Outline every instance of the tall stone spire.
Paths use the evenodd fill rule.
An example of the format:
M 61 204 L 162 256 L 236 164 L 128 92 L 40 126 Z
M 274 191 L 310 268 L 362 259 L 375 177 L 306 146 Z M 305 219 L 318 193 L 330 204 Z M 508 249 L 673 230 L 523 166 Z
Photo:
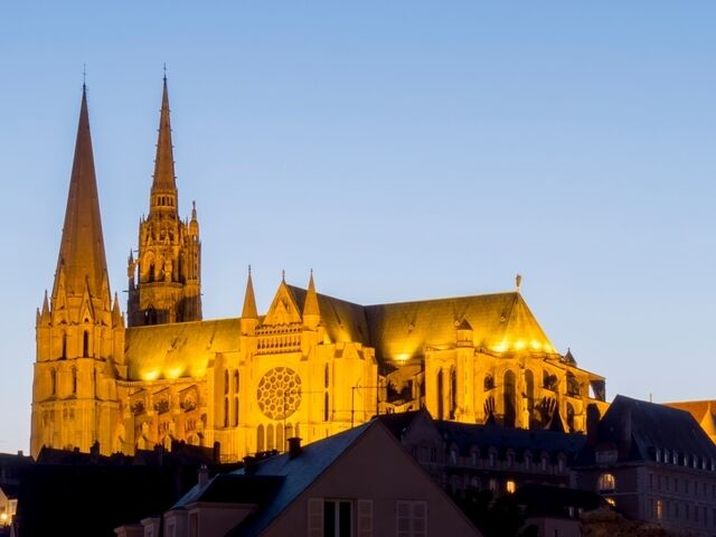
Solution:
M 163 92 L 159 128 L 152 188 L 151 205 L 152 210 L 159 208 L 168 209 L 175 213 L 177 212 L 177 190 L 176 186 L 171 127 L 167 80 L 166 74 L 163 79 Z
M 92 297 L 103 298 L 99 296 L 107 282 L 107 268 L 102 229 L 87 105 L 86 88 L 83 83 L 81 106 L 66 210 L 61 242 L 53 289 L 52 298 L 56 297 L 61 280 L 68 295 L 82 295 L 86 287 Z
M 200 279 L 201 261 L 201 243 L 199 235 L 199 224 L 194 206 L 191 220 L 181 220 L 178 215 L 178 193 L 175 176 L 167 81 L 166 74 L 163 78 L 163 91 L 154 172 L 150 195 L 150 209 L 148 217 L 140 219 L 137 256 L 128 260 L 129 291 L 128 298 L 128 326 L 137 326 L 202 320 Z

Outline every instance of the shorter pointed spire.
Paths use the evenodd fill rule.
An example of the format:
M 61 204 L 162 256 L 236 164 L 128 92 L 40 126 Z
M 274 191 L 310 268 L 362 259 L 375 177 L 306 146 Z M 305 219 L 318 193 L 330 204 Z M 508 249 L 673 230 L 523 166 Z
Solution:
M 50 310 L 49 305 L 48 293 L 45 289 L 42 310 L 42 316 L 49 315 Z
M 249 319 L 257 319 L 258 315 L 253 286 L 251 270 L 251 266 L 249 264 L 246 289 L 242 313 L 242 318 Z
M 303 307 L 303 313 L 304 319 L 308 316 L 320 317 L 320 312 L 313 274 L 313 270 L 311 268 L 308 287 Z
M 115 327 L 123 325 L 123 321 L 119 303 L 118 295 L 115 291 L 114 297 L 114 301 L 112 309 L 112 326 Z

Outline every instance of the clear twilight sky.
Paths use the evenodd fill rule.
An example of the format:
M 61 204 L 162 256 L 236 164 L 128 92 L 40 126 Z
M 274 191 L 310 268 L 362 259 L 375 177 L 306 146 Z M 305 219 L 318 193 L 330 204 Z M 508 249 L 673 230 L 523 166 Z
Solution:
M 570 348 L 581 366 L 606 376 L 609 399 L 618 393 L 658 401 L 714 397 L 716 217 L 716 4 L 712 2 L 500 2 L 365 1 L 357 2 L 6 2 L 0 9 L 0 179 L 2 194 L 0 350 L 0 452 L 28 450 L 35 312 L 52 283 L 57 258 L 79 110 L 83 63 L 86 67 L 90 117 L 112 291 L 126 299 L 126 257 L 137 241 L 139 216 L 147 212 L 161 96 L 162 64 L 167 63 L 181 213 L 189 214 L 192 199 L 197 202 L 203 245 L 202 284 L 205 319 L 240 315 L 247 265 L 253 266 L 259 309 L 265 312 L 285 268 L 288 282 L 304 286 L 313 267 L 319 292 L 366 304 L 511 290 L 516 272 L 523 275 L 523 296 L 560 352 Z

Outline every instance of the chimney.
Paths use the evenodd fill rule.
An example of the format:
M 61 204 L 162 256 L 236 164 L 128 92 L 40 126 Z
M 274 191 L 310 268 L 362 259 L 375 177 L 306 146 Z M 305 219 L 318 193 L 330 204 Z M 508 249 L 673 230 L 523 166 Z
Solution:
M 200 488 L 204 487 L 208 483 L 209 479 L 208 467 L 204 464 L 202 464 L 199 469 L 198 476 L 198 484 Z
M 598 408 L 593 402 L 587 406 L 586 414 L 587 414 L 586 424 L 587 432 L 587 444 L 591 446 L 596 446 L 598 439 L 598 429 L 600 418 L 600 413 Z
M 19 458 L 24 456 L 23 451 L 24 450 L 18 450 L 17 454 Z
M 301 442 L 301 438 L 297 437 L 293 437 L 288 439 L 288 447 L 289 459 L 293 459 L 297 457 L 301 454 L 302 450 Z
M 244 467 L 245 475 L 253 475 L 255 470 L 256 460 L 257 459 L 253 456 L 248 455 L 243 458 Z

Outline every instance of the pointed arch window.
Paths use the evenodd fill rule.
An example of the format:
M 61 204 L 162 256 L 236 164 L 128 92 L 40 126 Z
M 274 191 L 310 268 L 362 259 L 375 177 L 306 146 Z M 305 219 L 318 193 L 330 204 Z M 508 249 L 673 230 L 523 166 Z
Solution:
M 329 402 L 330 404 L 329 389 L 330 380 L 329 373 L 329 366 L 327 363 L 324 368 L 324 390 L 323 413 L 323 421 L 325 422 L 329 421 Z
M 280 451 L 285 451 L 284 434 L 284 428 L 282 424 L 276 424 L 276 448 Z
M 444 420 L 444 400 L 443 373 L 442 368 L 438 373 L 436 378 L 437 388 L 437 416 L 439 420 Z
M 83 331 L 83 357 L 89 357 L 89 351 L 90 335 L 88 330 L 84 330 L 86 331 Z
M 457 407 L 457 378 L 456 371 L 453 366 L 450 371 L 450 408 L 449 419 L 453 420 L 455 418 Z
M 503 420 L 504 425 L 508 427 L 514 427 L 516 420 L 516 382 L 515 375 L 511 370 L 507 370 L 504 375 L 503 388 L 503 403 L 504 407 Z
M 72 394 L 75 395 L 77 394 L 78 382 L 78 372 L 76 367 L 72 367 Z
M 266 430 L 266 447 L 269 451 L 274 449 L 275 448 L 274 441 L 274 428 L 272 424 L 268 424 Z
M 51 396 L 55 396 L 57 392 L 57 373 L 56 371 L 53 367 L 50 371 L 50 382 Z
M 67 356 L 67 341 L 68 337 L 66 332 L 62 332 L 62 339 L 61 346 L 62 344 L 61 351 L 61 358 L 66 360 Z
M 259 425 L 257 429 L 257 452 L 261 452 L 264 451 L 264 427 L 263 425 Z
M 239 371 L 235 369 L 233 376 L 233 425 L 234 427 L 238 426 L 239 422 L 239 396 L 240 380 Z
M 224 397 L 224 427 L 228 427 L 229 425 L 229 401 L 228 397 Z

